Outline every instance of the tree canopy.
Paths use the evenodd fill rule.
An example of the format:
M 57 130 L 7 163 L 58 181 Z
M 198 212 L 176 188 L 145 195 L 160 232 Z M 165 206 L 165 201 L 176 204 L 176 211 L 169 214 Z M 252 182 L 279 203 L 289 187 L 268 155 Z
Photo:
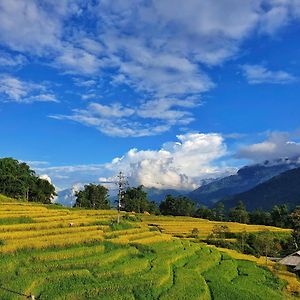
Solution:
M 147 197 L 147 192 L 143 190 L 143 186 L 141 184 L 141 186 L 129 188 L 126 191 L 124 199 L 125 205 L 125 210 L 129 212 L 132 211 L 140 213 L 147 212 L 155 214 L 159 214 L 159 210 L 155 202 L 150 202 Z
M 89 185 L 85 185 L 83 190 L 76 193 L 76 202 L 74 206 L 77 207 L 81 207 L 93 209 L 109 209 L 110 205 L 108 193 L 108 189 L 105 187 L 99 184 L 100 185 L 92 184 L 87 184 Z
M 51 203 L 51 201 L 56 194 L 55 191 L 55 187 L 51 183 L 46 180 L 39 178 L 35 173 L 26 163 L 22 162 L 12 158 L 2 158 L 0 161 L 0 193 L 10 197 L 32 201 L 46 203 Z
M 237 206 L 230 209 L 228 216 L 229 216 L 229 220 L 234 222 L 245 223 L 249 223 L 249 213 L 247 212 L 245 207 L 242 201 L 239 201 L 238 205 Z
M 195 210 L 195 203 L 188 198 L 183 196 L 174 197 L 170 195 L 167 195 L 164 201 L 161 202 L 160 206 L 160 210 L 163 215 L 186 216 L 191 216 L 194 214 Z

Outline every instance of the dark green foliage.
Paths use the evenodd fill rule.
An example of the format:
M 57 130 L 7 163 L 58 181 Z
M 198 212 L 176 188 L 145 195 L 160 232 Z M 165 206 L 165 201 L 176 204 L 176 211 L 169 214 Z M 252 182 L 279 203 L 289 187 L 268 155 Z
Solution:
M 245 207 L 242 201 L 239 201 L 236 207 L 233 207 L 229 212 L 228 217 L 230 221 L 242 223 L 249 223 L 249 215 L 245 208 Z
M 271 214 L 272 221 L 272 225 L 279 227 L 289 227 L 290 223 L 289 217 L 289 213 L 288 206 L 285 204 L 277 206 L 276 204 L 272 209 Z
M 253 224 L 266 225 L 270 225 L 273 223 L 272 216 L 270 212 L 263 211 L 262 209 L 257 209 L 250 213 L 249 212 L 250 223 Z
M 5 241 L 4 240 L 0 240 L 0 246 L 3 245 L 5 245 Z
M 137 188 L 133 187 L 134 188 L 129 188 L 127 189 L 124 197 L 125 209 L 127 211 L 133 211 L 139 213 L 143 213 L 143 212 L 148 210 L 148 206 L 147 193 L 143 190 L 143 186 L 138 186 Z
M 193 216 L 196 217 L 210 220 L 214 220 L 214 216 L 212 210 L 203 205 L 201 205 L 195 212 Z
M 148 212 L 152 214 L 159 214 L 159 209 L 154 201 L 149 202 L 147 197 L 147 193 L 143 188 L 143 186 L 137 186 L 139 187 L 134 188 L 136 187 L 129 188 L 127 189 L 124 197 L 125 209 L 125 210 L 129 212 L 133 211 L 139 213 Z
M 170 195 L 168 195 L 164 201 L 160 203 L 160 210 L 163 215 L 185 216 L 191 216 L 194 214 L 195 210 L 195 203 L 190 200 L 189 198 L 182 196 L 174 197 Z
M 35 173 L 26 163 L 22 163 L 14 159 L 10 158 L 2 158 L 0 161 L 0 194 L 19 199 L 24 199 L 30 201 L 41 202 L 46 204 L 51 203 L 51 201 L 56 194 L 54 186 L 46 180 L 39 178 Z
M 289 217 L 291 224 L 292 229 L 293 227 L 292 239 L 292 243 L 295 247 L 298 250 L 300 246 L 300 207 L 298 206 L 297 206 L 290 215 Z
M 29 191 L 29 199 L 32 199 L 32 201 L 37 202 L 45 203 L 46 204 L 50 204 L 51 202 L 52 196 L 55 195 L 55 187 L 46 180 L 40 178 L 36 178 L 33 185 L 32 186 Z
M 108 195 L 108 189 L 105 187 L 99 184 L 100 185 L 92 184 L 88 184 L 90 185 L 85 185 L 83 190 L 76 193 L 76 200 L 75 207 L 82 207 L 92 209 L 109 209 L 110 207 Z

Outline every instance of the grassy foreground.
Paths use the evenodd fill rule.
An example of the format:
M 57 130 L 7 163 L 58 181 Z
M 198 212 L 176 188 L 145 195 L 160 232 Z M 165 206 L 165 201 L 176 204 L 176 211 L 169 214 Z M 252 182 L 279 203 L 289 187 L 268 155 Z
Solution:
M 0 300 L 26 298 L 11 291 L 27 295 L 33 294 L 40 299 L 190 299 L 245 299 L 285 299 L 292 298 L 285 288 L 288 283 L 276 276 L 268 269 L 259 266 L 255 258 L 244 255 L 240 257 L 235 253 L 201 244 L 186 239 L 174 238 L 180 228 L 181 235 L 190 232 L 190 228 L 199 228 L 200 234 L 207 235 L 215 223 L 200 219 L 146 216 L 141 216 L 141 222 L 129 220 L 121 226 L 110 226 L 111 220 L 116 217 L 115 211 L 100 211 L 65 209 L 57 209 L 53 206 L 47 206 L 16 201 L 0 196 Z M 263 226 L 254 226 L 228 223 L 232 230 L 261 231 Z M 270 228 L 275 231 L 280 229 Z

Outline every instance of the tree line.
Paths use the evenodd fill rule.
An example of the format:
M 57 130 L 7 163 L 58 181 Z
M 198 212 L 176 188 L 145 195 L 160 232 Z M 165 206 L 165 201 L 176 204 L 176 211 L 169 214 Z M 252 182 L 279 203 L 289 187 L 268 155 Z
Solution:
M 139 213 L 148 212 L 153 214 L 157 214 L 179 216 L 189 216 L 207 219 L 214 221 L 228 221 L 249 224 L 253 224 L 273 226 L 287 228 L 291 227 L 291 213 L 286 205 L 275 205 L 271 211 L 265 211 L 261 209 L 257 209 L 252 212 L 248 212 L 242 201 L 228 211 L 225 211 L 223 203 L 217 203 L 214 208 L 208 208 L 202 205 L 198 206 L 186 196 L 179 196 L 175 197 L 171 195 L 167 195 L 163 201 L 158 205 L 153 201 L 148 201 L 147 193 L 141 185 L 137 187 L 129 187 L 124 194 L 122 206 L 125 211 L 133 211 Z M 110 208 L 110 203 L 108 193 L 108 189 L 101 185 L 89 184 L 84 187 L 84 189 L 76 194 L 76 207 L 82 207 L 100 209 L 106 209 Z
M 35 172 L 25 163 L 12 158 L 2 158 L 0 161 L 0 193 L 9 197 L 31 201 L 44 203 L 46 204 L 51 203 L 52 199 L 56 196 L 55 187 L 49 182 L 37 176 Z

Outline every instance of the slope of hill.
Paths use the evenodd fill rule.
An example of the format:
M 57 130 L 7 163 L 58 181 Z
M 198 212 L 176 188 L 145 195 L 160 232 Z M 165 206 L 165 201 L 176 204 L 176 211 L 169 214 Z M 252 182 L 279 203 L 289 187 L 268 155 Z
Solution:
M 27 296 L 34 295 L 40 299 L 188 299 L 217 299 L 221 300 L 246 299 L 272 299 L 276 300 L 287 299 L 283 283 L 269 271 L 257 266 L 262 261 L 250 256 L 242 255 L 241 260 L 225 254 L 218 249 L 184 239 L 172 238 L 171 234 L 162 233 L 154 228 L 149 222 L 154 223 L 163 228 L 168 220 L 175 230 L 178 219 L 201 226 L 209 221 L 185 217 L 160 217 L 140 215 L 142 222 L 137 221 L 126 223 L 126 227 L 114 227 L 108 226 L 116 216 L 116 211 L 109 210 L 105 211 L 70 209 L 53 209 L 56 207 L 15 201 L 0 196 L 0 283 L 0 299 L 19 299 L 14 292 L 23 294 Z M 240 230 L 247 230 L 248 226 L 240 224 Z
M 210 206 L 214 203 L 226 197 L 246 191 L 254 187 L 259 184 L 264 182 L 277 175 L 288 170 L 296 168 L 300 166 L 299 162 L 296 160 L 280 159 L 271 162 L 266 160 L 263 164 L 258 164 L 244 167 L 239 170 L 236 175 L 233 175 L 216 180 L 208 184 L 202 186 L 187 195 L 193 200 L 206 205 Z
M 289 208 L 293 208 L 297 205 L 300 205 L 300 168 L 296 168 L 285 172 L 278 175 L 265 182 L 260 184 L 253 188 L 245 192 L 234 195 L 232 197 L 224 198 L 222 202 L 223 202 L 226 208 L 234 207 L 240 200 L 244 202 L 248 210 L 253 210 L 256 208 L 261 208 L 266 210 L 270 210 L 274 205 L 287 204 Z

